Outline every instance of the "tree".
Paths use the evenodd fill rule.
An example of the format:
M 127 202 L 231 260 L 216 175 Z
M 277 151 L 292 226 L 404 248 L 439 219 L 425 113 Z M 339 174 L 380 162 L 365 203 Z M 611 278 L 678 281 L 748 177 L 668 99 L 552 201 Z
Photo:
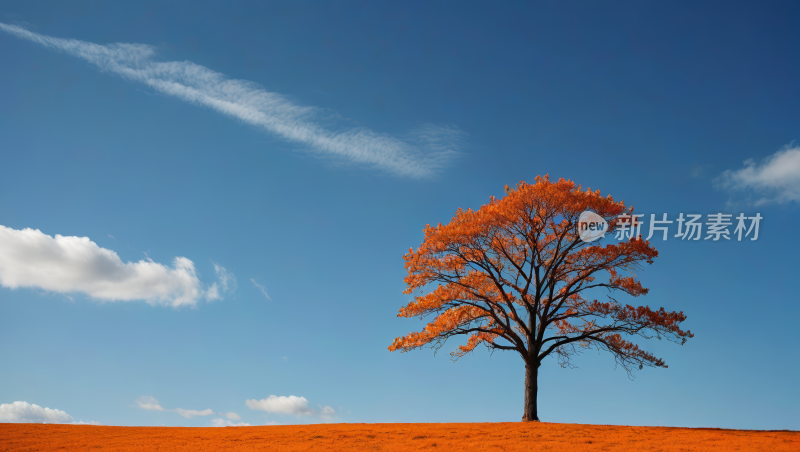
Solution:
M 501 199 L 492 198 L 477 211 L 459 209 L 449 224 L 424 227 L 424 243 L 416 250 L 410 249 L 405 256 L 407 294 L 421 292 L 408 305 L 399 310 L 398 317 L 436 316 L 422 330 L 395 339 L 389 350 L 404 352 L 428 346 L 438 350 L 452 336 L 466 335 L 466 343 L 450 354 L 454 360 L 464 356 L 482 344 L 491 350 L 516 351 L 525 362 L 524 407 L 522 421 L 537 421 L 538 368 L 549 355 L 557 356 L 562 367 L 570 366 L 571 357 L 590 347 L 610 352 L 629 375 L 635 367 L 667 367 L 664 361 L 641 349 L 629 339 L 636 337 L 665 339 L 684 344 L 693 334 L 678 327 L 687 318 L 683 313 L 624 305 L 611 296 L 619 292 L 635 297 L 649 293 L 630 273 L 652 263 L 659 253 L 639 236 L 606 244 L 584 242 L 579 238 L 578 219 L 582 212 L 591 210 L 608 222 L 608 232 L 615 232 L 625 227 L 619 215 L 632 215 L 633 209 L 589 189 L 583 191 L 571 181 L 562 179 L 552 182 L 546 177 L 537 177 L 534 184 L 519 183 L 515 190 L 506 186 L 506 196 Z M 607 301 L 599 301 L 590 296 L 607 290 Z M 424 293 L 425 288 L 437 285 L 432 291 Z

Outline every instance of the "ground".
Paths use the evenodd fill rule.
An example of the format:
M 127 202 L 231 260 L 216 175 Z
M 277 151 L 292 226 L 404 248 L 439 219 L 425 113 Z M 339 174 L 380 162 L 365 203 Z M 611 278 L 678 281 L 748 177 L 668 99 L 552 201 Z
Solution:
M 800 431 L 758 431 L 687 428 L 614 426 L 541 423 L 471 423 L 443 424 L 329 424 L 214 428 L 154 427 L 127 427 L 75 425 L 0 424 L 0 451 L 106 450 L 123 451 L 221 451 L 225 450 L 310 451 L 409 451 L 419 450 L 442 451 L 634 451 L 800 451 Z

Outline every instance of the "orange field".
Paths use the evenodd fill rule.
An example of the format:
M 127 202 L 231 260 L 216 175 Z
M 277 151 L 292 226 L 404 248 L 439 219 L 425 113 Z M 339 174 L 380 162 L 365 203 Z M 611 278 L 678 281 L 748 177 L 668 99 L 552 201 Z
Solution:
M 470 423 L 466 424 L 329 424 L 214 428 L 156 427 L 122 427 L 75 425 L 0 424 L 0 451 L 101 450 L 134 451 L 152 450 L 171 451 L 269 450 L 274 451 L 404 451 L 422 450 L 443 451 L 735 451 L 800 451 L 800 431 L 757 431 L 655 427 L 640 427 L 539 423 Z

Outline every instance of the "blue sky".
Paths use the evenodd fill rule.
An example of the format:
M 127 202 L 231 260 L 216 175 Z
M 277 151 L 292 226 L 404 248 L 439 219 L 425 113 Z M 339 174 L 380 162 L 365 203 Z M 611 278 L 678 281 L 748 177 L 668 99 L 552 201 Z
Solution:
M 256 6 L 248 2 L 115 4 L 89 2 L 32 4 L 11 1 L 0 6 L 0 225 L 4 226 L 0 251 L 0 404 L 27 403 L 19 408 L 43 419 L 123 425 L 187 425 L 335 422 L 453 422 L 518 421 L 522 410 L 523 364 L 517 355 L 479 352 L 453 363 L 445 352 L 389 353 L 392 340 L 425 324 L 395 316 L 406 302 L 402 254 L 421 243 L 423 225 L 449 221 L 457 208 L 477 208 L 508 185 L 543 174 L 569 178 L 632 204 L 641 213 L 762 214 L 758 241 L 655 241 L 660 257 L 638 276 L 651 291 L 640 303 L 685 312 L 695 338 L 682 346 L 650 340 L 641 344 L 669 363 L 669 369 L 644 369 L 631 382 L 610 356 L 587 353 L 569 370 L 547 361 L 540 370 L 539 416 L 553 422 L 773 429 L 800 429 L 796 325 L 796 229 L 800 196 L 800 87 L 800 6 L 790 2 L 551 3 L 523 4 L 287 2 Z M 68 265 L 70 254 L 94 257 L 96 266 Z M 65 412 L 42 414 L 32 404 Z

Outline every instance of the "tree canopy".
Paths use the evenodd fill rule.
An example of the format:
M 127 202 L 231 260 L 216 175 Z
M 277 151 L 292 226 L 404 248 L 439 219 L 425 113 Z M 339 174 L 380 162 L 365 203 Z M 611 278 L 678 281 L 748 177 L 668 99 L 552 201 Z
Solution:
M 632 342 L 635 337 L 665 339 L 683 343 L 694 335 L 679 326 L 687 318 L 683 313 L 623 304 L 614 297 L 620 292 L 637 298 L 648 293 L 633 273 L 658 257 L 658 251 L 639 235 L 613 243 L 585 242 L 579 237 L 578 220 L 582 212 L 591 211 L 607 221 L 609 233 L 625 226 L 620 218 L 633 213 L 633 207 L 564 179 L 553 182 L 546 176 L 536 178 L 535 183 L 520 182 L 515 189 L 506 186 L 506 195 L 501 199 L 492 198 L 478 210 L 459 210 L 447 225 L 425 226 L 423 244 L 404 255 L 406 271 L 406 294 L 418 293 L 411 302 L 400 310 L 398 317 L 434 317 L 423 329 L 395 339 L 389 350 L 402 352 L 428 346 L 438 349 L 452 336 L 466 336 L 466 342 L 451 353 L 454 358 L 463 357 L 481 344 L 492 350 L 516 351 L 526 364 L 524 420 L 538 420 L 536 405 L 538 368 L 547 356 L 556 355 L 561 366 L 569 366 L 571 357 L 590 347 L 610 352 L 619 364 L 628 371 L 646 366 L 667 368 L 667 363 Z M 605 300 L 596 299 L 605 290 Z

